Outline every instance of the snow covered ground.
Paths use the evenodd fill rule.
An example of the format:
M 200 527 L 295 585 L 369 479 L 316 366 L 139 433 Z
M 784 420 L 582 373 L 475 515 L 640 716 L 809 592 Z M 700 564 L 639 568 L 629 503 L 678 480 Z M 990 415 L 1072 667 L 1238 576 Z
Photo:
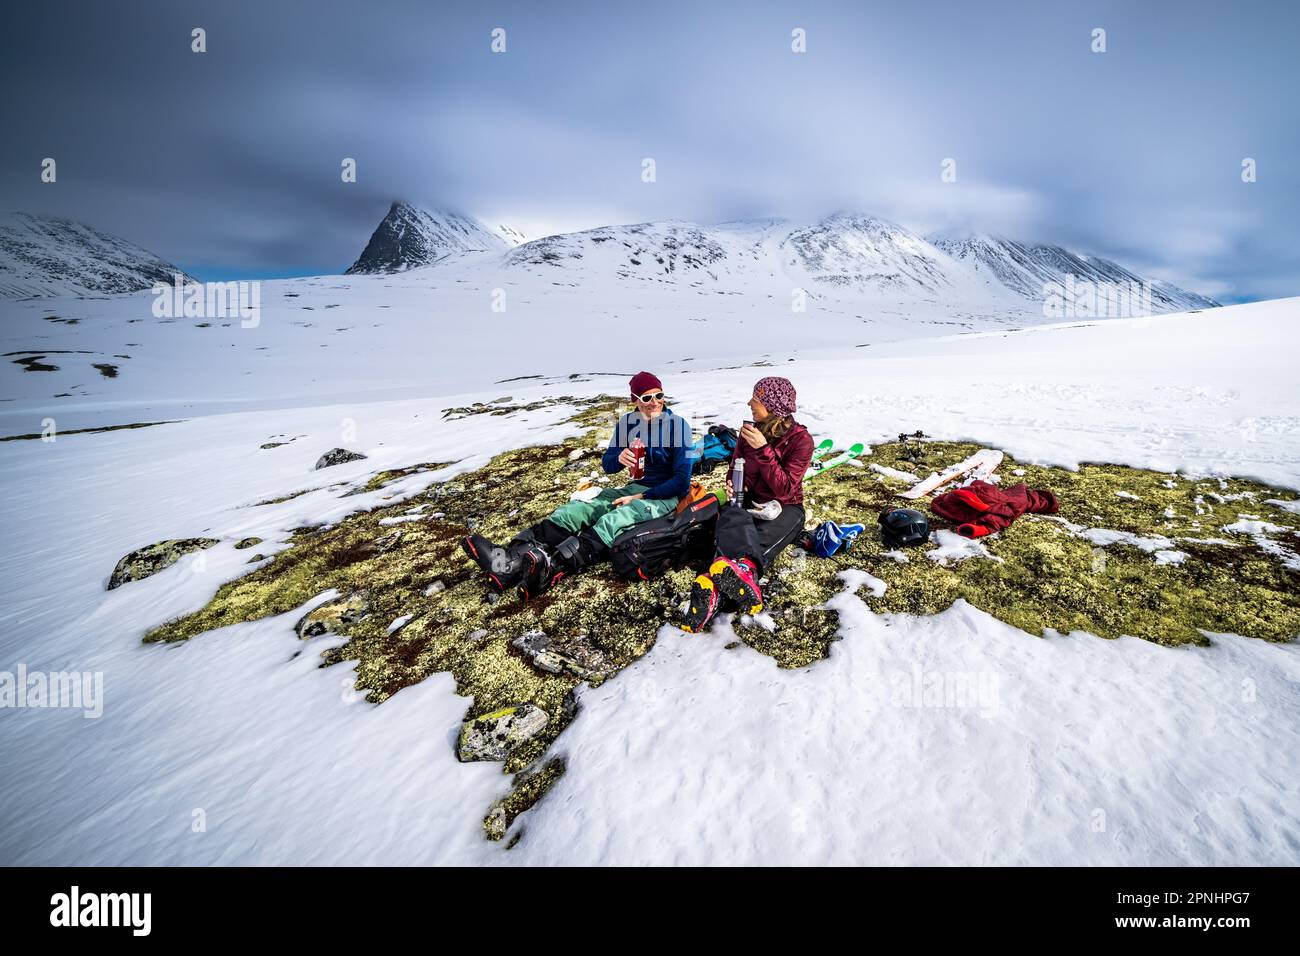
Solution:
M 1300 858 L 1300 648 L 1217 634 L 1213 647 L 1171 650 L 1138 640 L 1104 641 L 1082 634 L 1035 639 L 961 603 L 932 619 L 874 615 L 849 592 L 835 599 L 846 628 L 830 659 L 790 672 L 743 646 L 725 652 L 726 627 L 700 638 L 665 628 L 648 656 L 596 690 L 580 690 L 581 715 L 556 744 L 570 768 L 543 801 L 516 823 L 527 831 L 513 851 L 482 840 L 481 815 L 510 782 L 495 766 L 457 763 L 452 744 L 467 704 L 442 674 L 373 707 L 351 693 L 352 667 L 315 668 L 328 637 L 300 643 L 290 628 L 300 613 L 224 629 L 172 647 L 139 643 L 148 627 L 201 605 L 248 560 L 232 542 L 256 534 L 269 555 L 296 524 L 325 521 L 482 464 L 500 449 L 562 437 L 565 408 L 441 421 L 441 409 L 484 400 L 622 391 L 625 374 L 492 386 L 460 339 L 444 348 L 423 397 L 377 401 L 379 357 L 414 375 L 420 363 L 392 340 L 359 347 L 315 383 L 310 355 L 294 360 L 290 342 L 258 382 L 282 381 L 274 396 L 249 388 L 255 408 L 136 430 L 0 443 L 6 547 L 0 563 L 0 669 L 103 672 L 103 716 L 89 720 L 73 709 L 0 709 L 0 862 L 32 864 L 257 863 L 1114 863 L 1295 864 Z M 1026 460 L 1067 466 L 1090 460 L 1245 476 L 1300 490 L 1300 399 L 1293 368 L 1300 340 L 1300 299 L 1181 314 L 908 339 L 906 316 L 860 349 L 813 341 L 778 368 L 705 369 L 722 361 L 663 364 L 692 350 L 678 339 L 639 350 L 634 364 L 658 368 L 679 411 L 696 422 L 739 419 L 754 378 L 776 371 L 799 386 L 800 416 L 816 434 L 869 442 L 913 430 L 1001 447 Z M 131 393 L 86 395 L 83 424 L 139 420 L 203 395 L 226 404 L 240 362 L 216 363 L 211 380 L 190 382 L 160 357 Z M 122 554 L 156 540 L 205 534 L 224 542 L 148 579 L 105 592 L 108 573 Z M 326 486 L 399 465 L 459 459 L 459 465 L 352 498 Z M 312 472 L 316 457 L 339 444 L 367 453 L 370 459 Z M 138 296 L 80 304 L 113 326 Z M 37 415 L 46 399 L 20 391 L 14 421 Z M 956 696 L 941 705 L 912 689 L 937 682 Z M 320 486 L 285 503 L 247 508 L 252 502 Z M 725 336 L 700 351 L 720 357 Z
M 463 273 L 433 268 L 386 276 L 328 276 L 262 282 L 260 322 L 244 328 L 239 317 L 155 319 L 149 292 L 94 299 L 0 300 L 0 436 L 38 432 L 45 417 L 55 418 L 61 430 L 236 411 L 453 394 L 492 388 L 493 382 L 524 376 L 567 378 L 573 373 L 616 372 L 625 380 L 649 361 L 666 373 L 767 359 L 778 363 L 809 349 L 843 347 L 961 331 L 1006 328 L 1046 321 L 1040 314 L 1017 309 L 956 310 L 940 304 L 823 300 L 810 303 L 810 314 L 792 314 L 789 283 L 768 294 L 738 287 L 729 293 L 650 284 L 632 289 L 584 281 L 556 288 L 550 276 L 525 274 L 505 281 L 499 273 L 466 267 Z M 26 371 L 19 363 L 28 354 L 57 371 Z M 494 289 L 505 291 L 505 313 L 492 311 Z M 526 382 L 506 382 L 490 398 L 513 393 Z M 95 366 L 115 366 L 111 379 Z

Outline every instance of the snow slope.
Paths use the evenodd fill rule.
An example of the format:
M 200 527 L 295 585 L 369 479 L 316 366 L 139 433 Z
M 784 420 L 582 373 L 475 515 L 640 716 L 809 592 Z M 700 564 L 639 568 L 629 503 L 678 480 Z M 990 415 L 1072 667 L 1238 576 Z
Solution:
M 0 300 L 37 296 L 97 296 L 148 289 L 158 282 L 171 283 L 179 270 L 176 266 L 133 244 L 72 220 L 12 212 L 0 217 Z
M 599 249 L 561 274 L 547 264 L 502 271 L 479 254 L 464 254 L 459 262 L 387 275 L 326 276 L 261 282 L 259 323 L 250 327 L 237 315 L 155 318 L 151 293 L 137 293 L 94 302 L 66 299 L 0 303 L 0 435 L 31 433 L 49 416 L 67 428 L 344 400 L 396 398 L 476 389 L 494 381 L 532 375 L 560 376 L 591 371 L 634 372 L 646 366 L 691 368 L 700 363 L 731 365 L 764 357 L 778 362 L 809 350 L 1046 321 L 1039 313 L 919 301 L 873 301 L 810 290 L 806 312 L 793 312 L 792 290 L 805 280 L 773 275 L 762 285 L 743 274 L 689 283 L 647 275 L 632 282 L 609 276 Z M 41 355 L 53 371 L 28 371 L 28 359 Z M 113 365 L 117 374 L 107 379 L 96 366 Z
M 534 811 L 516 855 L 519 863 L 659 865 L 1296 865 L 1300 820 L 1296 802 L 1297 759 L 1274 748 L 1294 745 L 1294 710 L 1300 703 L 1300 649 L 1220 635 L 1212 648 L 1171 650 L 1131 637 L 1111 643 L 1083 634 L 1034 639 L 961 602 L 934 618 L 876 615 L 849 593 L 833 599 L 846 634 L 829 659 L 789 675 L 749 648 L 723 649 L 735 636 L 722 626 L 702 641 L 668 627 L 631 681 L 614 680 L 582 695 L 583 715 L 557 744 L 570 769 Z M 966 680 L 977 691 L 953 705 L 927 701 L 924 689 Z M 1240 688 L 1245 680 L 1257 682 L 1258 704 L 1243 707 Z
M 962 238 L 931 236 L 930 241 L 955 259 L 968 265 L 991 286 L 1006 288 L 1029 300 L 1040 301 L 1044 298 L 1044 289 L 1049 283 L 1061 287 L 1071 275 L 1075 282 L 1122 289 L 1150 285 L 1151 312 L 1183 311 L 1218 307 L 1218 303 L 1207 297 L 1181 289 L 1164 281 L 1147 279 L 1109 260 L 1079 255 L 1056 245 L 1023 243 L 997 236 L 976 235 Z
M 480 839 L 481 814 L 510 782 L 490 766 L 458 764 L 452 739 L 466 707 L 443 676 L 404 690 L 377 708 L 350 695 L 351 667 L 315 668 L 324 638 L 303 645 L 290 629 L 298 614 L 224 629 L 169 648 L 139 644 L 147 627 L 200 605 L 247 560 L 232 542 L 257 533 L 270 554 L 304 521 L 325 521 L 482 464 L 497 450 L 563 436 L 566 408 L 441 421 L 441 409 L 474 401 L 620 390 L 625 378 L 616 374 L 396 401 L 363 400 L 205 416 L 146 429 L 0 444 L 7 547 L 0 561 L 0 668 L 103 671 L 105 715 L 91 721 L 69 710 L 0 710 L 0 863 L 645 863 L 706 862 L 1296 864 L 1299 841 L 1300 647 L 1215 635 L 1213 647 L 1170 649 L 1135 640 L 1105 641 L 1081 634 L 1033 639 L 961 603 L 932 619 L 874 615 L 849 594 L 836 599 L 846 627 L 829 660 L 789 672 L 744 647 L 725 652 L 726 630 L 695 638 L 665 628 L 650 655 L 598 689 L 579 691 L 580 716 L 559 742 L 570 770 L 521 824 L 526 834 L 513 851 Z M 816 434 L 875 441 L 913 429 L 1005 447 L 1022 459 L 1069 465 L 1088 460 L 1245 475 L 1300 490 L 1300 401 L 1291 367 L 1300 342 L 1300 299 L 1141 319 L 1067 323 L 834 349 L 781 364 L 799 388 L 800 416 Z M 770 369 L 749 367 L 666 373 L 679 409 L 695 423 L 739 419 L 754 379 Z M 152 540 L 205 533 L 224 543 L 144 581 L 102 590 L 117 557 Z M 905 695 L 915 670 L 947 680 L 969 674 L 985 692 L 973 706 L 910 706 Z M 460 465 L 353 498 L 327 486 L 397 465 L 458 458 Z M 315 456 L 343 440 L 371 458 L 314 473 Z M 274 506 L 249 503 L 317 485 L 320 489 Z M 301 436 L 274 450 L 257 448 L 273 436 Z M 194 833 L 195 810 L 203 810 L 207 830 Z

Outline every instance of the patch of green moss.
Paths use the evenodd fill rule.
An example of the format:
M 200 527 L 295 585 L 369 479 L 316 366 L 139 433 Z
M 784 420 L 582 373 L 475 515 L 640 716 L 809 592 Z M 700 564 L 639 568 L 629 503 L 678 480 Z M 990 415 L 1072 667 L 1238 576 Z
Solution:
M 455 420 L 461 418 L 484 414 L 501 417 L 523 411 L 531 411 L 560 404 L 575 404 L 584 405 L 590 403 L 589 399 L 566 396 L 538 400 L 520 404 L 508 404 L 513 400 L 509 395 L 487 403 L 474 403 L 470 406 L 443 409 L 443 419 Z
M 255 502 L 253 506 L 262 506 L 282 503 L 293 499 L 316 489 L 302 489 L 284 495 Z
M 1076 471 L 1017 462 L 1008 454 L 997 472 L 1003 486 L 1021 482 L 1056 492 L 1061 504 L 1059 516 L 1026 515 L 983 544 L 994 560 L 972 558 L 946 567 L 925 557 L 936 545 L 907 550 L 905 564 L 884 556 L 887 549 L 875 534 L 862 535 L 849 553 L 816 564 L 799 586 L 814 596 L 825 592 L 824 579 L 838 570 L 861 566 L 889 585 L 883 597 L 860 594 L 874 610 L 928 614 L 944 610 L 958 597 L 1029 633 L 1082 630 L 1108 638 L 1131 635 L 1163 644 L 1206 643 L 1201 630 L 1226 632 L 1283 642 L 1300 635 L 1300 573 L 1263 551 L 1251 537 L 1222 531 L 1248 513 L 1285 529 L 1271 537 L 1294 552 L 1300 530 L 1300 516 L 1263 503 L 1268 498 L 1295 499 L 1293 493 L 1241 479 L 1195 478 L 1105 464 L 1086 464 Z M 846 475 L 843 467 L 808 482 L 809 524 L 829 518 L 873 524 L 881 509 L 902 503 L 894 494 L 909 484 L 863 468 Z M 861 460 L 924 476 L 972 453 L 979 446 L 961 443 L 908 441 L 882 444 Z M 1182 564 L 1161 564 L 1151 552 L 1123 542 L 1099 547 L 1084 536 L 1089 528 L 1126 532 L 1147 540 L 1168 539 L 1166 550 L 1188 554 Z M 949 525 L 931 514 L 933 529 Z
M 1300 634 L 1300 575 L 1246 536 L 1222 532 L 1244 512 L 1285 528 L 1272 539 L 1293 549 L 1300 517 L 1261 502 L 1295 495 L 1238 479 L 1195 479 L 1109 465 L 1086 465 L 1075 472 L 1005 460 L 999 471 L 1003 485 L 1021 481 L 1057 492 L 1062 504 L 1059 519 L 1027 515 L 982 544 L 996 560 L 976 557 L 945 566 L 927 557 L 935 544 L 906 550 L 904 562 L 891 557 L 875 532 L 875 519 L 911 483 L 872 471 L 871 464 L 924 476 L 971 454 L 978 446 L 966 443 L 909 440 L 875 446 L 860 462 L 821 474 L 805 486 L 809 528 L 829 518 L 869 525 L 850 551 L 824 561 L 788 550 L 769 572 L 763 621 L 735 620 L 736 636 L 783 667 L 805 667 L 827 656 L 839 632 L 838 614 L 822 605 L 845 587 L 836 575 L 850 568 L 864 569 L 889 585 L 883 595 L 859 594 L 876 611 L 934 614 L 961 598 L 1027 633 L 1084 630 L 1107 638 L 1127 634 L 1166 644 L 1203 643 L 1202 629 L 1282 641 Z M 584 635 L 619 671 L 646 653 L 701 569 L 679 568 L 652 582 L 624 583 L 606 569 L 579 575 L 531 602 L 490 594 L 458 545 L 467 528 L 500 542 L 547 515 L 568 497 L 626 405 L 620 398 L 578 399 L 556 399 L 579 407 L 570 419 L 583 433 L 558 445 L 514 449 L 498 455 L 482 468 L 433 485 L 408 499 L 345 518 L 333 526 L 298 528 L 289 547 L 243 577 L 225 584 L 202 610 L 162 624 L 145 641 L 181 641 L 214 628 L 291 611 L 332 587 L 345 596 L 365 593 L 366 613 L 358 619 L 337 617 L 329 625 L 345 642 L 322 654 L 322 665 L 356 661 L 356 687 L 377 703 L 439 671 L 452 674 L 459 693 L 473 698 L 465 719 L 531 701 L 553 716 L 546 730 L 514 752 L 503 768 L 512 774 L 534 765 L 573 718 L 577 677 L 540 672 L 511 646 L 515 638 L 539 629 L 556 639 Z M 1188 556 L 1182 564 L 1159 564 L 1152 554 L 1124 542 L 1100 548 L 1082 536 L 1089 527 L 1128 532 L 1146 538 L 1163 536 Z M 510 798 L 530 806 L 555 779 L 544 770 Z M 429 516 L 384 526 L 382 519 L 408 515 L 419 504 Z M 409 614 L 409 623 L 388 635 L 390 622 Z M 724 470 L 716 469 L 705 485 L 721 484 Z M 1206 539 L 1231 539 L 1232 545 L 1205 543 Z
M 382 471 L 371 477 L 361 489 L 366 492 L 377 490 L 397 479 L 423 472 L 439 470 L 455 463 L 453 462 L 429 462 L 407 467 Z
M 557 758 L 547 761 L 538 771 L 518 774 L 513 782 L 513 789 L 507 797 L 493 805 L 484 819 L 484 832 L 488 839 L 498 841 L 502 839 L 509 828 L 520 815 L 533 807 L 565 772 L 566 767 L 562 759 Z M 509 846 L 514 845 L 518 838 L 517 834 Z
M 59 437 L 75 434 L 88 434 L 130 429 L 144 428 L 164 424 L 176 423 L 181 420 L 168 420 L 153 422 L 143 422 L 88 428 L 63 430 L 57 433 Z M 24 434 L 0 437 L 0 441 L 35 440 L 49 437 L 45 433 L 28 433 Z M 66 397 L 71 393 L 61 393 L 53 397 Z

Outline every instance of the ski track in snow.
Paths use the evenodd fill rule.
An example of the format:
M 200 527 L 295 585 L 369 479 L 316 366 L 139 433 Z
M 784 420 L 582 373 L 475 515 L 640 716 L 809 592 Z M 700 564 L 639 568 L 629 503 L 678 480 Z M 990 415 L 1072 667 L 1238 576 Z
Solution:
M 329 637 L 300 643 L 291 628 L 304 609 L 163 647 L 139 643 L 147 628 L 203 605 L 220 584 L 244 572 L 248 555 L 232 543 L 257 534 L 261 554 L 275 554 L 294 525 L 323 522 L 480 466 L 497 450 L 569 436 L 565 408 L 442 421 L 441 409 L 513 394 L 516 400 L 619 389 L 621 378 L 549 385 L 517 383 L 444 398 L 326 405 L 207 416 L 156 428 L 0 444 L 7 546 L 1 564 L 0 669 L 103 671 L 104 716 L 88 720 L 75 710 L 0 710 L 0 862 L 33 864 L 862 862 L 867 863 L 1295 864 L 1300 856 L 1298 699 L 1300 648 L 1216 634 L 1213 647 L 1169 649 L 1131 638 L 1108 642 L 1086 635 L 1030 637 L 963 603 L 931 619 L 873 615 L 850 593 L 834 598 L 845 628 L 828 661 L 790 672 L 748 649 L 722 650 L 731 636 L 725 620 L 706 638 L 664 628 L 651 654 L 599 688 L 579 691 L 581 715 L 556 744 L 570 768 L 546 799 L 516 823 L 526 834 L 511 852 L 482 839 L 481 816 L 510 783 L 496 765 L 458 764 L 452 746 L 467 705 L 444 673 L 373 707 L 350 693 L 353 666 L 315 667 Z M 1290 364 L 1300 337 L 1296 299 L 1182 316 L 951 337 L 806 356 L 775 369 L 746 368 L 681 376 L 657 366 L 680 410 L 697 425 L 740 418 L 754 378 L 776 372 L 797 382 L 802 419 L 815 434 L 870 443 L 910 430 L 1002 448 L 1024 460 L 1071 466 L 1095 459 L 1171 471 L 1244 475 L 1300 489 L 1300 402 Z M 106 593 L 106 577 L 122 554 L 157 540 L 205 534 L 223 543 L 152 577 Z M 986 693 L 971 706 L 906 706 L 904 689 L 930 676 L 947 690 L 965 678 Z M 339 498 L 345 487 L 385 468 L 459 459 L 450 469 L 414 475 L 367 495 Z M 340 443 L 370 458 L 314 472 L 316 457 Z M 319 489 L 274 506 L 246 506 L 304 488 Z M 301 436 L 277 449 L 257 448 L 275 435 Z M 196 809 L 206 814 L 206 832 L 191 831 Z

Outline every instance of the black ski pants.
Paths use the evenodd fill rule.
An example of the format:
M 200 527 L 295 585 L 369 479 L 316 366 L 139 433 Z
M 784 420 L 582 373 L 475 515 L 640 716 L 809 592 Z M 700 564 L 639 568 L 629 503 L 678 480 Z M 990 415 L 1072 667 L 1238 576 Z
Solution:
M 757 519 L 742 507 L 729 504 L 722 508 L 717 521 L 715 541 L 717 556 L 735 559 L 747 557 L 754 561 L 760 577 L 782 550 L 796 538 L 804 528 L 805 513 L 802 505 L 784 505 L 778 516 L 770 521 Z

